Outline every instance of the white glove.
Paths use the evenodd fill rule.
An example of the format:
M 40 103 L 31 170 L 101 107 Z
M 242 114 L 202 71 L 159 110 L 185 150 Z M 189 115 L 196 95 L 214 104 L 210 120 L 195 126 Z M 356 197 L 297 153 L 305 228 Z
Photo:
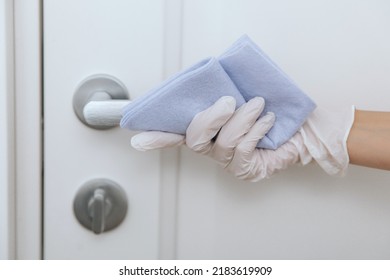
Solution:
M 156 132 L 144 132 L 137 135 L 132 138 L 132 146 L 138 150 L 142 151 L 165 147 L 170 147 L 179 145 L 186 141 L 186 145 L 193 151 L 212 157 L 229 172 L 238 178 L 252 181 L 256 181 L 270 176 L 278 170 L 286 168 L 290 164 L 298 161 L 299 155 L 297 148 L 291 143 L 287 143 L 275 151 L 256 148 L 257 143 L 269 130 L 275 121 L 275 117 L 273 113 L 268 113 L 264 116 L 258 119 L 264 108 L 264 99 L 259 97 L 251 100 L 243 105 L 235 111 L 235 100 L 231 97 L 223 97 L 212 106 L 194 117 L 187 130 L 186 137 L 175 134 Z
M 234 112 L 235 100 L 230 97 L 223 97 L 208 109 L 196 115 L 187 130 L 186 139 L 181 135 L 159 132 L 144 132 L 132 137 L 132 145 L 135 149 L 143 151 L 160 148 L 177 146 L 186 142 L 187 146 L 194 151 L 212 157 L 229 172 L 241 179 L 253 181 L 257 181 L 270 176 L 277 171 L 284 169 L 289 165 L 300 161 L 302 164 L 306 164 L 314 158 L 327 173 L 334 175 L 343 173 L 347 167 L 349 160 L 346 145 L 346 140 L 353 121 L 353 110 L 347 114 L 330 114 L 316 109 L 303 126 L 291 139 L 274 151 L 256 148 L 256 144 L 268 131 L 273 125 L 275 118 L 273 114 L 269 113 L 256 121 L 264 107 L 264 100 L 260 98 L 254 98 Z
M 299 131 L 303 139 L 304 149 L 300 152 L 302 161 L 308 162 L 311 156 L 320 166 L 325 171 L 331 175 L 344 175 L 348 167 L 349 161 L 349 157 L 347 147 L 347 140 L 354 121 L 355 108 L 353 106 L 342 112 L 330 112 L 320 108 L 315 109 L 313 113 L 309 117 L 305 123 Z

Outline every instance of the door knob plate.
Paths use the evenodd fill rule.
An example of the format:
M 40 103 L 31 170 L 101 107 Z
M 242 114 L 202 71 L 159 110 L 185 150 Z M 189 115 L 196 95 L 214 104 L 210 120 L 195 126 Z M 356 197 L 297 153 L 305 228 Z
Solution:
M 129 99 L 129 95 L 127 90 L 124 84 L 116 78 L 112 76 L 105 74 L 95 74 L 81 81 L 76 90 L 73 97 L 73 107 L 76 114 L 80 121 L 86 125 L 92 128 L 97 129 L 107 129 L 113 126 L 106 126 L 92 125 L 87 122 L 84 116 L 84 108 L 90 101 L 113 100 L 125 100 Z
M 108 179 L 94 179 L 85 183 L 78 191 L 74 200 L 73 207 L 74 213 L 78 221 L 86 228 L 98 234 L 104 231 L 108 231 L 115 228 L 122 222 L 126 215 L 128 207 L 126 194 L 122 188 L 116 183 Z M 98 215 L 104 214 L 104 216 L 94 217 L 94 211 L 100 214 Z M 102 195 L 105 196 L 100 199 L 98 198 Z M 100 205 L 95 205 L 98 203 L 103 203 Z M 103 211 L 95 211 L 100 209 Z

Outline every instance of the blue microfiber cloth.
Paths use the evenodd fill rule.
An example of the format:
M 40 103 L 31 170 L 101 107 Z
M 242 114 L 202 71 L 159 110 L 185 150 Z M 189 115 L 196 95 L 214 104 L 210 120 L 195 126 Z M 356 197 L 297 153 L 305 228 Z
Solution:
M 216 58 L 209 58 L 203 60 L 189 68 L 176 74 L 156 88 L 145 95 L 133 101 L 124 108 L 123 115 L 120 126 L 131 130 L 153 131 L 161 131 L 175 133 L 184 135 L 187 128 L 195 115 L 213 105 L 220 97 L 227 96 L 231 96 L 235 98 L 237 108 L 246 102 L 236 87 L 220 64 Z
M 219 61 L 246 101 L 258 96 L 265 98 L 265 105 L 264 114 L 267 112 L 273 112 L 276 116 L 276 120 L 274 125 L 264 138 L 258 143 L 257 148 L 276 149 L 292 137 L 304 123 L 310 113 L 315 109 L 316 105 L 257 45 L 245 34 L 239 39 L 223 54 L 219 57 Z
M 260 96 L 265 99 L 265 112 L 274 112 L 276 116 L 276 121 L 273 127 L 268 133 L 258 144 L 258 148 L 276 149 L 294 135 L 302 125 L 308 116 L 314 110 L 315 105 L 281 69 L 250 40 L 248 36 L 244 35 L 237 41 L 217 60 L 213 58 L 206 59 L 185 70 L 178 73 L 147 94 L 135 100 L 124 108 L 121 127 L 136 130 L 148 131 L 153 130 L 184 134 L 190 122 L 197 113 L 204 110 L 213 104 L 221 97 L 227 95 L 235 97 L 238 107 L 253 97 Z

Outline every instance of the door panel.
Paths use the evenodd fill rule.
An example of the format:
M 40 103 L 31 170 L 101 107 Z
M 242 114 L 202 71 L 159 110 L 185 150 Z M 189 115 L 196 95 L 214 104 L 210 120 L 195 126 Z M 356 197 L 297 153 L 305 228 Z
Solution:
M 390 255 L 390 225 L 388 217 L 390 213 L 390 203 L 389 172 L 351 166 L 345 178 L 331 178 L 313 164 L 306 167 L 294 167 L 259 183 L 240 182 L 203 157 L 196 156 L 184 149 L 181 155 L 177 258 L 290 259 L 379 258 L 388 259 Z M 360 108 L 375 110 L 390 110 L 389 103 L 390 41 L 387 35 L 390 28 L 390 19 L 386 15 L 390 9 L 390 5 L 382 1 L 299 1 L 215 0 L 186 0 L 184 5 L 183 30 L 183 67 L 203 57 L 220 54 L 242 34 L 247 33 L 322 107 L 338 110 L 354 104 Z
M 157 258 L 158 252 L 159 179 L 160 165 L 158 152 L 142 154 L 131 149 L 129 141 L 131 133 L 118 128 L 102 131 L 91 129 L 83 125 L 76 117 L 72 108 L 73 93 L 81 80 L 93 74 L 103 73 L 115 76 L 125 84 L 132 98 L 144 92 L 162 79 L 163 23 L 163 1 L 100 1 L 90 0 L 44 1 L 44 62 L 45 154 L 44 257 L 48 259 L 57 258 Z M 74 196 L 82 184 L 93 178 L 108 178 L 122 186 L 127 193 L 129 205 L 128 213 L 123 223 L 116 229 L 100 235 L 95 235 L 81 226 L 74 217 L 72 208 Z

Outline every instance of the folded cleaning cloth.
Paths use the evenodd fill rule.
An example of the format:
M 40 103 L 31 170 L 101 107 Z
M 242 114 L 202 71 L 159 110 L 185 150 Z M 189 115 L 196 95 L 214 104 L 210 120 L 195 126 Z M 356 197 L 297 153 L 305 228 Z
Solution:
M 292 137 L 302 125 L 308 116 L 314 109 L 315 105 L 276 64 L 272 62 L 248 36 L 244 35 L 229 48 L 218 60 L 214 58 L 206 59 L 183 71 L 173 76 L 157 88 L 152 90 L 147 94 L 135 100 L 125 107 L 120 125 L 131 130 L 149 131 L 154 130 L 182 134 L 184 135 L 189 124 L 197 113 L 206 109 L 221 97 L 227 95 L 235 97 L 238 107 L 253 97 L 260 96 L 265 99 L 265 112 L 274 112 L 276 116 L 276 121 L 273 127 L 263 139 L 256 145 L 260 148 L 275 149 Z
M 219 57 L 219 61 L 246 101 L 258 96 L 265 98 L 265 108 L 263 112 L 273 112 L 276 116 L 276 120 L 274 125 L 264 138 L 258 143 L 257 148 L 276 149 L 292 137 L 304 123 L 310 113 L 314 110 L 316 106 L 312 100 L 273 62 L 246 34 L 239 39 L 223 54 Z
M 227 96 L 231 96 L 235 98 L 237 108 L 242 105 L 245 101 L 233 82 L 231 80 L 216 58 L 209 58 L 203 60 L 189 68 L 174 75 L 159 86 L 140 98 L 136 99 L 124 108 L 120 126 L 131 130 L 152 131 L 161 131 L 181 134 L 185 134 L 187 128 L 195 115 L 213 105 L 220 97 Z

